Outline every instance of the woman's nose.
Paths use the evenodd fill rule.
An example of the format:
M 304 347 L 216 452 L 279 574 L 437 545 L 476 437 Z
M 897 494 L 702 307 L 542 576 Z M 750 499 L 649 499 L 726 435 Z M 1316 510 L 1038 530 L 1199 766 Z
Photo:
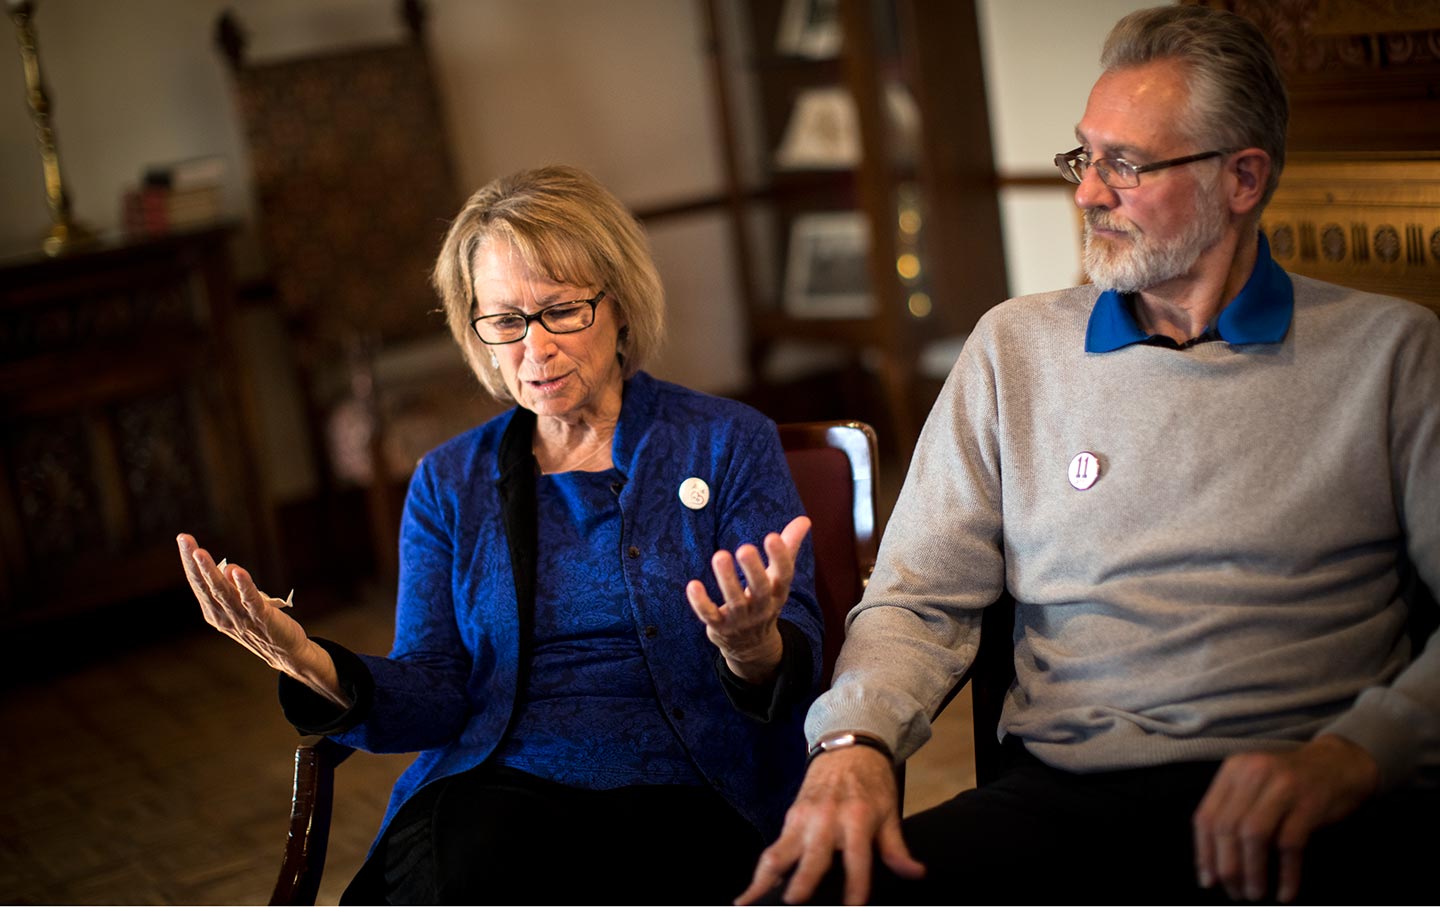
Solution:
M 521 342 L 529 358 L 546 358 L 555 350 L 554 335 L 546 329 L 541 321 L 537 320 L 530 324 L 527 332 Z

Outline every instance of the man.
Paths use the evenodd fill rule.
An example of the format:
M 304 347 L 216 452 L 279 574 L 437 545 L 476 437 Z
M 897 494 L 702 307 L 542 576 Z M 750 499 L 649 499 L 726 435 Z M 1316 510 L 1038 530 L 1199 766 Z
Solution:
M 1142 901 L 1344 899 L 1349 882 L 1383 900 L 1434 895 L 1393 886 L 1440 822 L 1436 798 L 1416 784 L 1440 750 L 1440 644 L 1412 657 L 1401 587 L 1410 562 L 1430 588 L 1440 588 L 1440 417 L 1430 399 L 1440 386 L 1440 321 L 1422 307 L 1289 275 L 1273 262 L 1257 224 L 1282 170 L 1288 105 L 1276 63 L 1260 32 L 1238 16 L 1201 7 L 1168 6 L 1127 15 L 1107 38 L 1099 77 L 1076 131 L 1080 147 L 1056 159 L 1085 215 L 1085 264 L 1093 285 L 1011 300 L 978 323 L 924 428 L 866 595 L 851 615 L 834 685 L 811 709 L 806 727 L 814 756 L 781 837 L 764 853 L 742 904 L 774 891 L 794 903 L 843 878 L 843 899 Z M 928 739 L 930 716 L 976 653 L 981 612 L 1007 589 L 1016 601 L 1015 670 L 1000 726 L 1010 766 L 998 781 L 900 823 L 892 768 Z

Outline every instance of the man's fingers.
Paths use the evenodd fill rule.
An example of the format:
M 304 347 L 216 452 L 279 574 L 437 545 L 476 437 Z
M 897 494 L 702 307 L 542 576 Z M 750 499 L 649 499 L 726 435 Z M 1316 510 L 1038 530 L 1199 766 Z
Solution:
M 776 889 L 784 879 L 786 874 L 795 863 L 799 856 L 798 852 L 792 853 L 794 849 L 789 839 L 783 833 L 781 838 L 763 851 L 758 861 L 750 884 L 736 900 L 737 905 L 751 904 Z
M 1282 903 L 1291 903 L 1298 897 L 1301 879 L 1303 860 L 1303 849 L 1281 849 L 1279 856 L 1277 900 Z
M 836 846 L 828 834 L 821 836 L 821 840 L 812 840 L 808 842 L 792 875 L 784 890 L 783 899 L 788 903 L 803 903 L 810 900 L 819 884 L 832 864 Z
M 873 856 L 873 841 L 867 836 L 852 835 L 845 845 L 842 856 L 845 873 L 844 896 L 844 903 L 848 905 L 861 905 L 867 902 L 870 891 Z
M 1239 829 L 1244 870 L 1244 894 L 1249 900 L 1258 901 L 1266 896 L 1270 882 L 1271 854 L 1278 842 L 1281 825 L 1296 809 L 1296 788 L 1287 776 L 1271 774 L 1251 801 L 1239 823 Z
M 918 879 L 925 875 L 926 867 L 911 855 L 904 841 L 900 825 L 897 820 L 883 824 L 878 834 L 876 845 L 881 859 L 888 868 L 899 876 L 909 879 Z
M 1251 901 L 1259 901 L 1265 896 L 1269 880 L 1269 860 L 1270 848 L 1273 838 L 1267 834 L 1242 834 L 1239 838 L 1239 849 L 1243 872 L 1242 880 L 1244 897 Z

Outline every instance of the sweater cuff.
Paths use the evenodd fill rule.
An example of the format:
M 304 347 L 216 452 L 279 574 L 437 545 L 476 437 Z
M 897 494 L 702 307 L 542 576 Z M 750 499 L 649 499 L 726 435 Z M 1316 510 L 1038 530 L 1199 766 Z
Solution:
M 350 697 L 352 704 L 349 708 L 342 708 L 301 682 L 282 673 L 279 678 L 279 697 L 284 717 L 304 735 L 333 735 L 349 730 L 367 718 L 374 704 L 374 681 L 370 670 L 356 654 L 340 644 L 318 637 L 309 638 L 328 652 L 334 661 L 341 689 Z
M 1425 746 L 1422 729 L 1433 725 L 1434 717 L 1399 691 L 1388 688 L 1373 688 L 1363 692 L 1353 707 L 1319 731 L 1340 736 L 1362 747 L 1376 759 L 1381 771 L 1380 791 L 1388 791 L 1407 783 L 1416 772 Z
M 723 656 L 717 652 L 715 659 L 716 670 L 727 698 L 736 709 L 746 716 L 763 723 L 771 723 L 787 713 L 792 705 L 803 700 L 809 690 L 812 667 L 812 653 L 809 641 L 801 631 L 783 617 L 776 622 L 782 638 L 782 656 L 775 678 L 765 684 L 752 684 L 732 672 L 726 664 Z

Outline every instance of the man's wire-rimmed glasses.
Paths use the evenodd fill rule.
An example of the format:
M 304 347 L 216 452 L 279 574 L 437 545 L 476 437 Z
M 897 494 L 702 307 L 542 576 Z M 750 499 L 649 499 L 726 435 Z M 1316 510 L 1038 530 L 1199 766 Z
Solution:
M 490 345 L 499 345 L 517 342 L 527 336 L 531 323 L 538 321 L 552 334 L 564 334 L 582 331 L 593 324 L 596 306 L 607 294 L 603 290 L 593 298 L 556 303 L 529 314 L 514 312 L 483 316 L 472 319 L 472 328 L 483 343 Z
M 1087 170 L 1094 168 L 1102 181 L 1108 187 L 1118 189 L 1138 187 L 1140 174 L 1164 169 L 1224 155 L 1231 152 L 1224 150 L 1216 150 L 1140 165 L 1133 164 L 1121 158 L 1101 158 L 1092 160 L 1082 146 L 1070 151 L 1057 154 L 1053 161 L 1064 179 L 1075 184 L 1081 183 Z

